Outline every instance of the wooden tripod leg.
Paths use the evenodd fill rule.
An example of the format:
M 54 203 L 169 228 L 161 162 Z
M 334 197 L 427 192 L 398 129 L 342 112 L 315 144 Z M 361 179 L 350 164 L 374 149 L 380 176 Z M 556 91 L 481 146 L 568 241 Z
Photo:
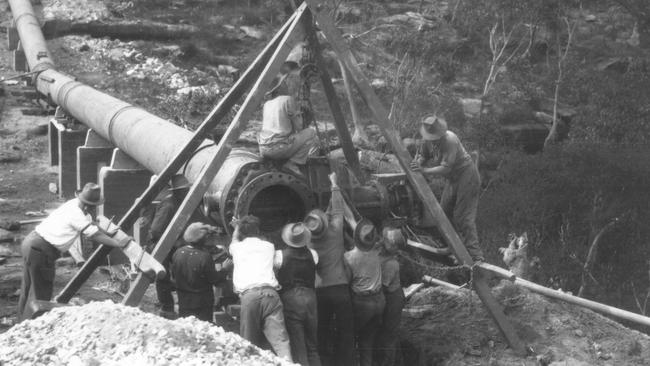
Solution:
M 359 67 L 350 49 L 347 45 L 328 14 L 329 10 L 326 4 L 320 3 L 316 0 L 305 0 L 315 17 L 320 28 L 347 69 L 373 114 L 375 122 L 379 127 L 392 148 L 401 166 L 405 172 L 412 186 L 422 201 L 426 209 L 436 221 L 437 225 L 443 236 L 457 258 L 463 263 L 473 266 L 473 261 L 453 227 L 444 213 L 423 175 L 410 169 L 411 157 L 399 140 L 388 118 L 388 112 L 372 89 L 369 82 Z M 525 348 L 510 322 L 505 316 L 499 303 L 495 300 L 485 279 L 478 275 L 473 282 L 475 291 L 483 302 L 512 348 L 521 355 L 525 354 Z
M 149 205 L 154 198 L 176 172 L 178 172 L 186 161 L 200 145 L 217 124 L 227 115 L 237 101 L 248 91 L 262 71 L 289 27 L 293 23 L 296 14 L 294 13 L 263 50 L 234 85 L 205 119 L 195 132 L 193 137 L 186 144 L 158 175 L 156 180 L 143 193 L 127 212 L 117 225 L 127 232 L 136 220 L 142 207 Z M 94 271 L 102 260 L 108 255 L 112 248 L 102 245 L 93 253 L 83 266 L 68 283 L 56 298 L 56 302 L 67 303 Z
M 304 18 L 303 23 L 309 46 L 314 51 L 314 58 L 319 71 L 321 81 L 334 120 L 334 124 L 341 143 L 344 155 L 353 173 L 359 182 L 363 183 L 365 180 L 361 170 L 360 163 L 354 147 L 353 142 L 334 87 L 322 56 L 321 48 L 313 24 L 311 13 L 308 11 Z
M 295 44 L 299 41 L 302 35 L 300 31 L 301 19 L 306 7 L 305 3 L 297 9 L 295 17 L 263 71 L 220 141 L 210 162 L 203 168 L 198 178 L 193 184 L 184 200 L 167 228 L 152 253 L 156 260 L 161 261 L 167 256 L 194 211 L 201 201 L 210 184 L 216 175 L 230 152 L 232 147 L 245 128 L 249 118 L 259 106 L 263 99 L 265 93 Z M 123 304 L 137 307 L 151 282 L 149 278 L 140 273 L 131 286 L 129 291 L 123 300 Z

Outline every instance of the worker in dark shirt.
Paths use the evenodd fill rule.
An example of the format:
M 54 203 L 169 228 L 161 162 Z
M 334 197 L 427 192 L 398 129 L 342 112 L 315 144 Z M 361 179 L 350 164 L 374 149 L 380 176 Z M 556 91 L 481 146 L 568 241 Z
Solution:
M 430 116 L 423 120 L 420 132 L 423 140 L 419 154 L 414 158 L 411 164 L 411 169 L 421 171 L 425 176 L 433 178 L 446 177 L 446 182 L 441 199 L 442 208 L 462 238 L 463 242 L 473 261 L 484 261 L 484 255 L 479 245 L 476 224 L 476 219 L 480 190 L 480 178 L 478 170 L 470 155 L 465 149 L 457 135 L 447 129 L 447 123 L 441 116 Z
M 170 223 L 188 192 L 190 185 L 186 178 L 182 175 L 176 175 L 172 177 L 168 195 L 163 197 L 156 209 L 149 231 L 150 247 L 155 247 Z M 174 299 L 172 295 L 173 287 L 169 274 L 170 262 L 175 250 L 182 245 L 182 242 L 177 242 L 168 255 L 162 262 L 166 270 L 166 274 L 164 278 L 156 281 L 156 289 L 158 300 L 160 304 L 160 315 L 166 318 L 174 319 L 176 315 L 174 311 Z
M 212 321 L 213 317 L 214 295 L 213 286 L 226 279 L 226 271 L 232 267 L 232 262 L 229 258 L 222 264 L 222 270 L 218 272 L 208 248 L 211 234 L 216 232 L 216 227 L 197 222 L 189 225 L 184 234 L 183 238 L 187 244 L 176 251 L 173 256 L 171 266 L 171 275 L 175 283 L 178 296 L 179 313 L 180 317 L 194 316 L 200 320 Z

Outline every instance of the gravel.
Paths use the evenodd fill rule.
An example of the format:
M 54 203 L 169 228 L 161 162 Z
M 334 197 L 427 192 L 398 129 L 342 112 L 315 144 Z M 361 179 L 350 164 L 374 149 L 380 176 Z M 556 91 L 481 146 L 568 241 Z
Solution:
M 136 308 L 123 306 L 109 301 L 89 303 L 85 305 L 57 308 L 36 319 L 23 322 L 0 335 L 0 365 L 20 365 L 33 364 L 83 366 L 110 365 L 291 365 L 270 352 L 258 348 L 234 333 L 226 332 L 220 327 L 190 317 L 172 321 L 141 311 Z

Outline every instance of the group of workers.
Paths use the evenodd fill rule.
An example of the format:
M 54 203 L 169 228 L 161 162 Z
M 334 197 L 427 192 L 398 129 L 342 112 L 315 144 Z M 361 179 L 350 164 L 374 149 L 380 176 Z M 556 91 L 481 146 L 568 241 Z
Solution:
M 224 282 L 231 276 L 233 288 L 241 303 L 240 320 L 240 335 L 260 347 L 268 344 L 280 356 L 304 365 L 393 365 L 397 354 L 398 331 L 404 299 L 396 256 L 398 242 L 389 229 L 379 233 L 369 220 L 360 220 L 354 231 L 354 248 L 347 252 L 344 243 L 344 201 L 336 177 L 333 172 L 330 176 L 332 195 L 327 212 L 317 209 L 309 212 L 302 222 L 286 224 L 281 233 L 282 243 L 272 243 L 262 236 L 259 219 L 249 215 L 233 221 L 232 241 L 227 249 L 231 258 L 215 266 L 210 250 L 217 228 L 200 222 L 191 223 L 185 230 L 182 238 L 163 262 L 168 274 L 156 283 L 162 316 L 174 317 L 173 289 L 177 291 L 179 316 L 192 316 L 209 321 L 213 319 L 214 297 L 213 286 Z M 114 247 L 123 247 L 126 243 L 116 241 L 96 226 L 96 207 L 103 202 L 100 186 L 89 182 L 72 199 L 55 210 L 26 237 L 22 245 L 24 267 L 18 312 L 28 317 L 28 299 L 51 300 L 53 290 L 54 261 L 82 235 L 98 243 Z M 430 177 L 445 177 L 447 181 L 440 203 L 461 236 L 473 260 L 484 260 L 478 241 L 475 221 L 481 182 L 476 166 L 456 135 L 447 129 L 446 121 L 440 115 L 424 118 L 421 128 L 422 141 L 410 167 Z M 316 131 L 304 126 L 285 74 L 270 92 L 263 109 L 263 127 L 258 137 L 260 153 L 263 157 L 281 162 L 284 168 L 299 176 L 305 175 L 301 168 L 317 147 Z M 147 242 L 154 245 L 159 240 L 189 189 L 189 184 L 183 176 L 174 176 L 170 186 L 159 198 L 158 209 L 143 213 L 143 219 L 150 228 Z
M 399 277 L 399 265 L 395 257 L 398 243 L 388 232 L 381 237 L 370 221 L 363 220 L 358 223 L 354 232 L 355 249 L 346 252 L 344 244 L 344 202 L 335 174 L 330 175 L 332 193 L 329 209 L 325 212 L 318 209 L 309 212 L 303 222 L 290 223 L 284 226 L 281 233 L 282 243 L 273 243 L 261 236 L 259 219 L 251 214 L 233 221 L 234 232 L 228 250 L 233 259 L 216 269 L 207 250 L 210 234 L 218 231 L 214 227 L 201 223 L 191 223 L 185 231 L 183 238 L 187 245 L 176 250 L 171 262 L 171 276 L 177 287 L 179 316 L 192 315 L 204 320 L 211 320 L 214 302 L 212 286 L 224 281 L 231 270 L 233 287 L 240 300 L 240 336 L 263 348 L 267 343 L 279 356 L 303 365 L 357 365 L 372 365 L 375 357 L 375 364 L 393 365 L 397 348 L 397 335 L 404 299 Z

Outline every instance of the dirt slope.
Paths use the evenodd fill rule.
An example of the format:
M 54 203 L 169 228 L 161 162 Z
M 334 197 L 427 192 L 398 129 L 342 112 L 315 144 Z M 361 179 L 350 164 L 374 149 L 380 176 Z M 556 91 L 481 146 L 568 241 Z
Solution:
M 405 365 L 549 365 L 646 365 L 650 356 L 650 337 L 588 310 L 531 293 L 507 282 L 503 282 L 494 288 L 493 292 L 505 309 L 506 314 L 512 322 L 522 340 L 530 347 L 531 355 L 524 360 L 508 349 L 504 339 L 476 295 L 467 290 L 452 290 L 444 288 L 428 288 L 416 294 L 407 305 L 402 324 L 402 342 Z

